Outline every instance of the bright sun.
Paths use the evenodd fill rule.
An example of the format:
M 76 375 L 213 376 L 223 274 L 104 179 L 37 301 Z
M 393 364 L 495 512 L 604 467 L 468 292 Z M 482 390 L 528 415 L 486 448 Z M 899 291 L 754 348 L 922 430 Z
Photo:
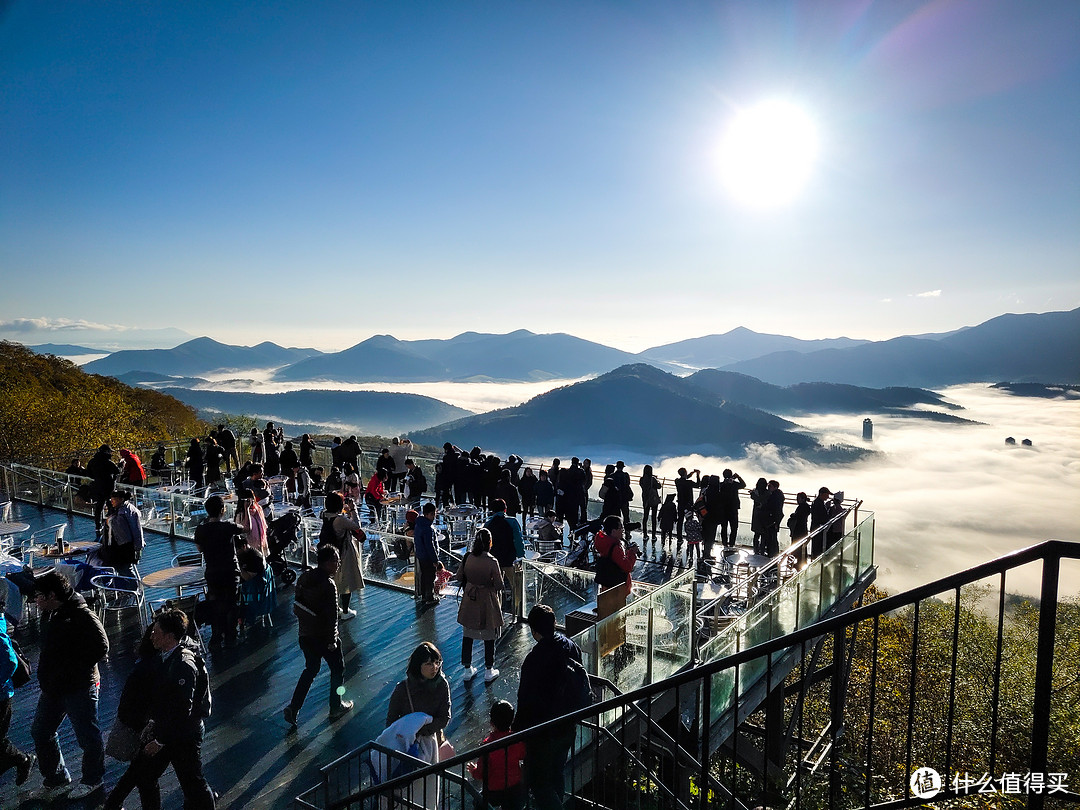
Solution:
M 801 107 L 787 101 L 769 100 L 739 111 L 731 120 L 720 147 L 720 163 L 723 180 L 730 194 L 741 203 L 757 207 L 770 207 L 783 205 L 793 201 L 811 176 L 818 153 L 817 129 L 812 119 Z

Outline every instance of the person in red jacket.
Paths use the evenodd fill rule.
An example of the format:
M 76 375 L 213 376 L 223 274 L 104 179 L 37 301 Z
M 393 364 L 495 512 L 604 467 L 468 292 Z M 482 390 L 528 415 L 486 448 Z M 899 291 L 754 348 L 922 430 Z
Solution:
M 525 743 L 518 742 L 501 749 L 497 749 L 484 755 L 477 761 L 469 764 L 469 773 L 475 779 L 483 783 L 483 794 L 488 806 L 505 810 L 519 810 L 523 803 L 524 797 L 521 766 L 525 756 Z M 514 706 L 507 701 L 498 699 L 491 707 L 490 716 L 492 731 L 481 743 L 486 744 L 502 739 L 510 735 L 514 717 Z
M 365 500 L 374 515 L 381 520 L 383 516 L 383 503 L 386 496 L 385 483 L 388 476 L 386 470 L 377 470 L 370 479 L 365 492 Z
M 608 515 L 603 521 L 601 530 L 595 535 L 594 542 L 597 556 L 596 573 L 596 582 L 603 589 L 621 584 L 625 586 L 625 595 L 629 596 L 631 585 L 631 574 L 640 553 L 636 544 L 626 544 L 624 540 L 624 528 L 622 518 L 617 515 Z

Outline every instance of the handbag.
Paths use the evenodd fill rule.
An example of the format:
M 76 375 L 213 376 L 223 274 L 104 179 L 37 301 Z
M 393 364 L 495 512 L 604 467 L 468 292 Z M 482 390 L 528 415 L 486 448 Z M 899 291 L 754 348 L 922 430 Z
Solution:
M 17 662 L 15 671 L 12 674 L 10 679 L 13 687 L 19 688 L 25 685 L 30 681 L 32 674 L 32 667 L 29 662 L 22 653 L 21 649 L 18 644 L 14 639 L 9 639 L 12 648 L 15 654 Z
M 598 492 L 598 496 L 601 500 L 605 500 L 607 498 L 609 491 L 609 486 L 606 481 L 600 488 Z
M 117 718 L 114 722 L 108 734 L 105 745 L 105 753 L 115 759 L 126 762 L 131 762 L 139 752 L 141 745 L 141 733 L 127 725 Z

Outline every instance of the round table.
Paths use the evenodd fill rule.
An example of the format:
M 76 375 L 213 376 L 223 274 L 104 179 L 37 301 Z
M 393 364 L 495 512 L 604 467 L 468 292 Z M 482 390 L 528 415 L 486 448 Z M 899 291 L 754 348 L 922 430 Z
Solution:
M 0 536 L 5 536 L 12 535 L 27 531 L 30 527 L 29 524 L 17 521 L 0 521 Z
M 64 543 L 65 549 L 63 554 L 58 553 L 55 545 L 51 545 L 44 547 L 40 554 L 43 558 L 56 560 L 59 559 L 68 559 L 73 557 L 96 552 L 101 548 L 101 544 L 93 541 L 73 541 Z
M 142 577 L 142 585 L 149 588 L 176 588 L 179 597 L 183 588 L 201 585 L 205 583 L 205 575 L 202 566 L 174 566 L 147 574 Z

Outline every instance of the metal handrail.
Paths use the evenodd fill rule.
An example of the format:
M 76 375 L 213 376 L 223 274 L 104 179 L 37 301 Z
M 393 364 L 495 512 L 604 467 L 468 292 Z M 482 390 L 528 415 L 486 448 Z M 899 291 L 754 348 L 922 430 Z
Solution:
M 728 669 L 738 674 L 741 666 L 762 658 L 771 663 L 774 654 L 797 648 L 805 649 L 823 638 L 834 637 L 852 627 L 942 594 L 957 592 L 963 587 L 1033 562 L 1044 562 L 1034 695 L 1036 702 L 1032 732 L 1031 772 L 1046 772 L 1048 739 L 1057 587 L 1061 559 L 1080 560 L 1080 543 L 1049 540 L 858 608 L 780 637 L 691 668 L 660 681 L 608 699 L 470 751 L 460 753 L 443 762 L 425 767 L 403 778 L 388 781 L 377 789 L 366 790 L 331 804 L 331 808 L 342 807 L 352 801 L 363 800 L 427 775 L 446 772 L 488 752 L 534 738 L 549 735 L 603 713 L 626 708 L 635 703 L 650 702 L 667 694 L 678 694 L 681 688 L 699 684 L 704 688 L 706 704 L 712 677 Z M 1031 795 L 1028 807 L 1043 808 L 1043 796 Z M 956 798 L 947 790 L 940 793 L 940 799 Z M 906 801 L 895 806 L 908 806 Z

